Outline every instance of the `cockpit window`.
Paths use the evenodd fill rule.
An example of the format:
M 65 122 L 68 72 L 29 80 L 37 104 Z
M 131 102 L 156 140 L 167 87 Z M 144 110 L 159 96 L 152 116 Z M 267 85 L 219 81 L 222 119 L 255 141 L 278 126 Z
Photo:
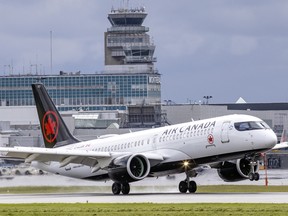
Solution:
M 266 123 L 261 121 L 262 122 L 256 122 L 252 121 L 250 122 L 240 122 L 234 123 L 234 128 L 235 126 L 236 130 L 241 131 L 251 130 L 264 129 L 268 129 L 270 128 Z
M 259 123 L 262 125 L 264 125 L 262 126 L 266 129 L 271 129 L 267 123 L 263 121 Z

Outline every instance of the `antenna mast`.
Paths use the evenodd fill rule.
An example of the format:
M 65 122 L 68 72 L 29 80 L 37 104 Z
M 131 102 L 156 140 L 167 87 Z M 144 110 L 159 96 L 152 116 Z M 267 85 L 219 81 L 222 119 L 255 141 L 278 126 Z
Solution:
M 53 57 L 52 42 L 52 29 L 50 32 L 50 71 L 51 75 L 53 71 Z

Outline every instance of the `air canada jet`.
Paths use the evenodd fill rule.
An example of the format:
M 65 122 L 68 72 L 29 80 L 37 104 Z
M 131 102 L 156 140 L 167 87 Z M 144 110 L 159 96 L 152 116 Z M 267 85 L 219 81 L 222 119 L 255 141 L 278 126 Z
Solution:
M 112 189 L 113 194 L 130 194 L 130 183 L 152 177 L 166 176 L 173 174 L 185 173 L 186 177 L 179 184 L 179 192 L 184 193 L 195 193 L 198 185 L 190 178 L 196 177 L 198 169 L 207 165 L 218 170 L 219 176 L 225 181 L 237 181 L 247 179 L 254 181 L 259 180 L 258 168 L 262 153 L 274 148 L 277 142 L 276 135 L 268 125 L 259 118 L 247 115 L 230 115 L 157 128 L 119 135 L 112 135 L 88 141 L 80 141 L 70 133 L 43 84 L 36 82 L 32 87 L 44 141 L 45 148 L 33 147 L 24 147 L 0 148 L 6 157 L 19 158 L 39 169 L 65 176 L 95 181 L 113 180 Z

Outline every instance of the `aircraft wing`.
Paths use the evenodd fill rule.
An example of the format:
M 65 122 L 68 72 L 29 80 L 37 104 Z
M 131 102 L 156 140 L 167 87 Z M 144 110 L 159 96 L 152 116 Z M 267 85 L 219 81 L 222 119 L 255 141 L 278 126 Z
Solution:
M 133 154 L 129 152 L 98 152 L 87 150 L 81 150 L 79 149 L 75 150 L 71 150 L 62 148 L 50 148 L 28 147 L 16 147 L 10 148 L 4 147 L 0 147 L 0 152 L 4 153 L 4 157 L 8 159 L 13 158 L 23 159 L 27 164 L 33 161 L 44 162 L 48 162 L 52 161 L 59 162 L 61 168 L 71 163 L 81 164 L 89 166 L 96 170 L 107 167 L 112 159 L 116 158 L 120 156 L 129 155 Z M 152 152 L 142 154 L 150 160 L 156 160 L 160 161 L 164 158 L 160 155 Z
M 273 150 L 278 150 L 286 148 L 288 148 L 288 142 L 282 142 L 280 143 L 275 145 L 272 149 Z
M 5 157 L 10 158 L 16 158 L 23 159 L 27 164 L 33 161 L 44 162 L 55 161 L 60 163 L 60 168 L 70 163 L 74 163 L 86 165 L 93 167 L 99 163 L 99 161 L 102 161 L 106 159 L 112 159 L 112 155 L 107 152 L 98 152 L 82 150 L 76 149 L 78 150 L 70 150 L 62 148 L 48 148 L 26 147 L 19 147 L 9 148 L 1 147 L 0 152 L 3 152 Z

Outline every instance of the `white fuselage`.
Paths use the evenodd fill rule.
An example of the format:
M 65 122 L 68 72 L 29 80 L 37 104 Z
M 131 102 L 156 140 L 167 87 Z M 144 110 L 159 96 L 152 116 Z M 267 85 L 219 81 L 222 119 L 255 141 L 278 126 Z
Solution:
M 241 129 L 235 127 L 235 123 L 248 122 L 258 122 L 261 127 L 260 122 L 264 122 L 260 119 L 252 116 L 244 115 L 229 115 L 220 117 L 174 125 L 125 134 L 121 135 L 117 135 L 101 139 L 86 141 L 62 147 L 71 150 L 86 150 L 98 152 L 121 152 L 129 154 L 146 154 L 153 153 L 160 155 L 164 158 L 157 166 L 161 166 L 161 164 L 172 164 L 181 161 L 189 160 L 194 162 L 194 168 L 198 165 L 219 162 L 226 160 L 240 159 L 249 153 L 263 152 L 273 148 L 277 141 L 275 133 L 268 127 L 259 128 Z M 91 167 L 77 164 L 70 164 L 59 169 L 59 162 L 43 163 L 36 162 L 31 165 L 50 172 L 77 178 L 88 178 L 88 177 L 107 174 L 107 169 L 101 169 L 95 173 L 91 173 Z M 162 168 L 157 175 L 157 168 L 154 168 L 154 176 L 177 172 L 177 170 L 172 168 L 166 168 L 164 173 Z

